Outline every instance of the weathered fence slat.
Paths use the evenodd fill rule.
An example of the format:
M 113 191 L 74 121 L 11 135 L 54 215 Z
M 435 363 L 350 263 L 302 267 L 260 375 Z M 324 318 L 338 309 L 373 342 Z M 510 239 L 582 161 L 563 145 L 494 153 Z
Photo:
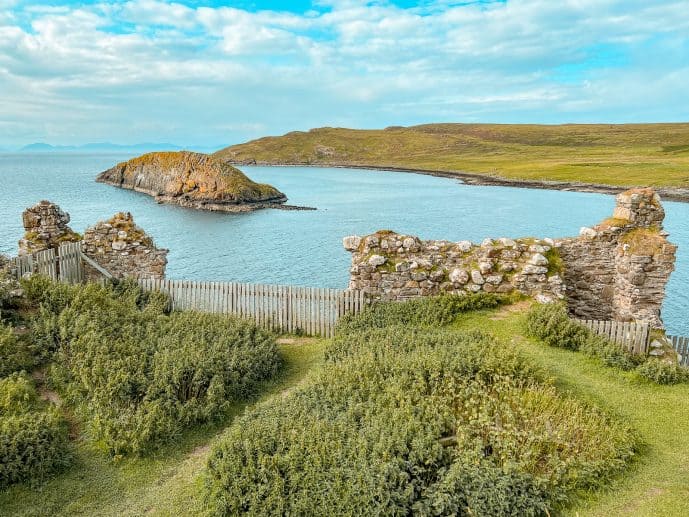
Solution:
M 139 279 L 139 285 L 146 290 L 163 292 L 170 297 L 172 310 L 191 310 L 232 315 L 253 320 L 256 324 L 266 328 L 282 332 L 303 332 L 310 335 L 333 336 L 336 322 L 348 312 L 359 312 L 366 303 L 365 293 L 357 291 L 305 287 L 238 283 L 230 282 L 204 282 L 200 281 Z
M 679 363 L 680 365 L 689 367 L 689 337 L 673 336 L 667 336 L 670 340 L 672 344 L 673 348 L 679 356 Z
M 618 344 L 631 353 L 640 354 L 645 354 L 648 352 L 650 331 L 650 324 L 642 322 L 629 322 L 586 320 L 575 320 L 596 334 L 604 337 Z

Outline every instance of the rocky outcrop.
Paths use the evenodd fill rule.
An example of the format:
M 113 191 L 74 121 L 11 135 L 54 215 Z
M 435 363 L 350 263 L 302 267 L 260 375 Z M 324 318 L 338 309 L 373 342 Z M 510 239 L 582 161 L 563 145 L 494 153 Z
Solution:
M 151 237 L 135 224 L 131 214 L 120 212 L 107 221 L 99 222 L 85 231 L 83 241 L 83 252 L 117 278 L 131 277 L 136 278 L 164 278 L 167 259 L 168 249 L 157 249 Z M 92 269 L 87 268 L 89 275 L 95 278 L 100 278 L 101 274 Z
M 182 206 L 213 211 L 238 212 L 255 210 L 261 208 L 278 207 L 287 200 L 285 195 L 270 185 L 255 183 L 237 169 L 211 156 L 199 153 L 187 152 L 157 152 L 147 154 L 122 163 L 98 175 L 97 181 L 123 188 L 145 193 L 154 197 L 158 202 L 178 204 Z
M 579 318 L 588 319 L 650 322 L 654 327 L 663 327 L 660 315 L 667 282 L 674 267 L 676 247 L 667 241 L 667 233 L 662 230 L 664 212 L 658 196 L 650 189 L 633 189 L 618 195 L 613 217 L 592 228 L 582 228 L 580 237 L 561 239 L 486 239 L 479 245 L 466 241 L 423 241 L 415 237 L 383 231 L 365 237 L 351 236 L 343 240 L 344 247 L 353 254 L 349 288 L 362 290 L 379 299 L 397 300 L 443 293 L 495 292 L 500 293 L 519 292 L 544 302 L 566 297 L 571 313 Z
M 62 211 L 59 206 L 44 199 L 34 206 L 26 209 L 22 215 L 23 225 L 26 233 L 19 243 L 19 255 L 26 255 L 49 249 L 59 248 L 60 243 L 80 241 L 81 237 L 69 227 L 70 215 Z

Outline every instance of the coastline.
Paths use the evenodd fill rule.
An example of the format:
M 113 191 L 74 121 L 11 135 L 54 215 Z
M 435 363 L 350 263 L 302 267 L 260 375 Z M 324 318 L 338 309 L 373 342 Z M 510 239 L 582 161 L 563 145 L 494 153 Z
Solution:
M 644 185 L 635 185 L 619 186 L 603 184 L 549 180 L 537 180 L 515 179 L 463 171 L 443 171 L 428 169 L 417 169 L 392 166 L 336 164 L 330 163 L 313 164 L 299 163 L 285 163 L 263 162 L 256 161 L 249 163 L 245 161 L 226 161 L 232 166 L 271 166 L 294 167 L 317 167 L 363 169 L 420 174 L 461 180 L 464 184 L 476 186 L 501 186 L 519 188 L 570 191 L 614 195 L 635 187 L 640 187 Z M 689 203 L 689 188 L 653 186 L 654 190 L 660 195 L 663 200 Z
M 171 204 L 193 209 L 216 212 L 235 213 L 243 213 L 263 209 L 274 209 L 292 211 L 308 211 L 317 210 L 317 208 L 292 205 L 285 204 L 288 198 L 284 196 L 277 198 L 252 201 L 232 202 L 226 202 L 222 203 L 209 200 L 188 199 L 179 196 L 161 195 L 151 190 L 126 184 L 114 182 L 103 178 L 97 177 L 96 182 L 105 184 L 119 188 L 129 190 L 147 195 L 153 198 L 156 203 L 161 204 Z

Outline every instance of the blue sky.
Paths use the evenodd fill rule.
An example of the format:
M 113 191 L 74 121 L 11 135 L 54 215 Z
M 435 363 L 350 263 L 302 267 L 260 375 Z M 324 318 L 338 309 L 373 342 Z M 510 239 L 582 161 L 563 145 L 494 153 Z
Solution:
M 632 0 L 535 0 L 479 1 L 345 0 L 291 1 L 241 0 L 236 2 L 139 0 L 65 2 L 0 0 L 0 147 L 11 148 L 39 140 L 62 145 L 104 140 L 120 143 L 155 141 L 189 145 L 220 146 L 262 136 L 329 125 L 367 128 L 434 122 L 496 122 L 525 123 L 689 121 L 689 12 L 685 0 L 660 2 Z

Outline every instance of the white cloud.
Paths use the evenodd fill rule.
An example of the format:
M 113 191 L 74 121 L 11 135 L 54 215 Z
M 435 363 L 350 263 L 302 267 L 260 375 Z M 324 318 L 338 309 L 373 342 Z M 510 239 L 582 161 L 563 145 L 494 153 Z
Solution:
M 634 0 L 512 0 L 505 3 L 423 7 L 402 9 L 386 3 L 340 0 L 327 1 L 330 10 L 299 15 L 293 13 L 204 7 L 195 8 L 158 0 L 115 1 L 75 8 L 36 5 L 22 9 L 17 3 L 0 0 L 0 143 L 20 143 L 41 138 L 59 142 L 95 139 L 120 140 L 174 140 L 180 143 L 222 143 L 320 125 L 371 127 L 422 122 L 475 120 L 525 122 L 654 120 L 688 118 L 689 108 L 680 96 L 689 78 L 689 14 L 683 1 L 653 2 Z

